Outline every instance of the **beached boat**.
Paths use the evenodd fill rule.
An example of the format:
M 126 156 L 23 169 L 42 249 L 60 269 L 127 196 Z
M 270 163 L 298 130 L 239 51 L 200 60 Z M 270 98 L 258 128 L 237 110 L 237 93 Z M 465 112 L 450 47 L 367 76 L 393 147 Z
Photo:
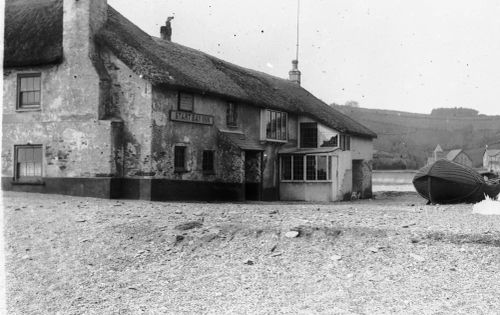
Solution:
M 486 180 L 477 172 L 471 168 L 445 159 L 441 159 L 420 169 L 414 177 L 413 184 L 417 192 L 424 198 L 433 204 L 460 203 L 474 203 L 485 199 L 485 195 L 494 198 L 500 193 L 500 180 L 496 179 L 490 180 Z

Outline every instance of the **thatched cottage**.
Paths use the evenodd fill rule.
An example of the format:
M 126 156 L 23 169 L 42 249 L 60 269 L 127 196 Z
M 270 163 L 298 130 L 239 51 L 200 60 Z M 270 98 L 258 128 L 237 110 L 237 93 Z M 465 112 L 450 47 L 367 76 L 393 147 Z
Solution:
M 288 80 L 237 66 L 196 50 L 171 42 L 168 27 L 163 27 L 163 36 L 159 38 L 149 36 L 102 0 L 8 0 L 6 4 L 3 115 L 2 189 L 115 198 L 136 198 L 156 200 L 191 199 L 208 200 L 213 199 L 316 200 L 331 201 L 345 198 L 354 192 L 364 197 L 371 196 L 371 166 L 374 132 L 325 104 L 300 86 L 300 73 L 295 64 Z
M 444 159 L 458 163 L 469 167 L 473 167 L 473 162 L 470 156 L 462 149 L 455 149 L 444 151 L 440 145 L 438 144 L 434 150 L 432 154 L 428 159 L 427 164 L 431 164 L 435 162 L 440 159 Z

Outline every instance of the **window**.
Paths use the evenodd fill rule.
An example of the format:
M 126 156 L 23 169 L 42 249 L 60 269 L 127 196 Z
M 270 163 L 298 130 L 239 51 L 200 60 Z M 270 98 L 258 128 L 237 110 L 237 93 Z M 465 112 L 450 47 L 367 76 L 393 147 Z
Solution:
M 40 103 L 41 95 L 41 73 L 35 74 L 19 74 L 18 77 L 17 87 L 18 91 L 17 100 L 17 109 L 21 110 L 26 109 L 39 109 L 41 102 Z
M 348 135 L 344 135 L 344 134 L 340 136 L 340 146 L 341 150 L 345 151 L 349 151 L 350 149 L 350 136 Z
M 214 151 L 208 150 L 204 150 L 203 153 L 202 166 L 203 172 L 212 173 L 214 172 Z
M 318 145 L 318 132 L 317 123 L 300 123 L 300 147 L 305 148 L 316 148 Z
M 266 139 L 270 140 L 274 140 L 287 141 L 287 115 L 285 112 L 281 112 L 269 110 L 266 110 L 265 115 Z
M 338 145 L 338 135 L 334 136 L 333 136 L 328 140 L 323 141 L 321 147 L 337 147 Z
M 29 145 L 25 146 L 15 146 L 15 180 L 28 182 L 33 181 L 40 181 L 42 177 L 42 145 Z
M 303 180 L 304 178 L 304 156 L 293 156 L 293 180 Z
M 226 125 L 230 127 L 237 127 L 237 105 L 234 103 L 229 103 L 227 104 L 226 121 Z
M 187 93 L 179 92 L 179 102 L 178 107 L 180 111 L 186 111 L 193 112 L 194 110 L 194 95 L 189 93 Z
M 327 181 L 331 180 L 331 170 L 332 160 L 331 156 L 323 155 L 283 155 L 281 158 L 281 180 L 286 181 L 292 180 L 293 181 L 303 181 L 304 179 L 307 181 Z M 305 162 L 305 168 L 303 167 Z
M 285 180 L 292 180 L 292 158 L 294 158 L 290 155 L 286 156 L 283 156 L 281 160 L 281 168 L 282 179 Z
M 184 146 L 175 146 L 174 149 L 174 168 L 175 172 L 181 172 L 186 171 L 185 159 L 186 157 L 186 147 Z

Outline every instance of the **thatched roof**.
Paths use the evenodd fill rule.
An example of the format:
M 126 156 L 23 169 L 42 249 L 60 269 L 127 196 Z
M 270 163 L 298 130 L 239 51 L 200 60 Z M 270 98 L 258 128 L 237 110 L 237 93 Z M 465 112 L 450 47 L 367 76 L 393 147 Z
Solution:
M 336 130 L 358 136 L 372 138 L 376 137 L 375 133 L 352 119 L 329 106 L 295 83 L 260 72 L 238 66 L 201 52 L 178 44 L 151 37 L 112 8 L 108 6 L 108 21 L 103 29 L 97 34 L 96 39 L 99 43 L 107 47 L 135 72 L 156 85 L 173 87 L 184 90 L 219 96 L 232 100 L 240 101 L 264 108 L 276 109 L 308 116 Z M 63 9 L 62 0 L 7 0 L 5 12 L 5 51 L 4 67 L 21 67 L 57 63 L 62 60 Z
M 115 10 L 109 6 L 108 13 L 108 22 L 98 35 L 97 40 L 107 47 L 135 72 L 156 85 L 164 85 L 188 91 L 194 91 L 244 102 L 261 107 L 286 111 L 308 116 L 334 129 L 353 135 L 369 138 L 373 138 L 377 135 L 364 126 L 329 106 L 295 83 L 260 72 L 241 67 L 179 44 L 151 37 Z
M 61 62 L 63 55 L 62 45 L 63 27 L 63 5 L 61 0 L 7 0 L 5 7 L 4 62 L 4 67 L 19 67 L 41 65 L 56 63 Z

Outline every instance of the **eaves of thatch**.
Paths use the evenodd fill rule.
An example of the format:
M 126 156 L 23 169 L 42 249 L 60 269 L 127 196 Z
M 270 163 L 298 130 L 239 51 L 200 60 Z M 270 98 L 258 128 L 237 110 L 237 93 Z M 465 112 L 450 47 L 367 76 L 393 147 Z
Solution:
M 4 67 L 8 68 L 34 66 L 53 64 L 61 62 L 63 57 L 62 41 L 63 37 L 63 5 L 61 0 L 7 0 L 5 5 L 4 60 Z
M 217 96 L 240 101 L 259 107 L 281 110 L 311 117 L 321 123 L 339 131 L 366 138 L 375 138 L 376 134 L 364 126 L 329 106 L 295 83 L 260 72 L 244 68 L 230 63 L 191 48 L 172 42 L 151 37 L 111 7 L 108 8 L 108 22 L 97 36 L 97 41 L 108 48 L 120 59 L 136 73 L 155 85 L 165 86 Z

